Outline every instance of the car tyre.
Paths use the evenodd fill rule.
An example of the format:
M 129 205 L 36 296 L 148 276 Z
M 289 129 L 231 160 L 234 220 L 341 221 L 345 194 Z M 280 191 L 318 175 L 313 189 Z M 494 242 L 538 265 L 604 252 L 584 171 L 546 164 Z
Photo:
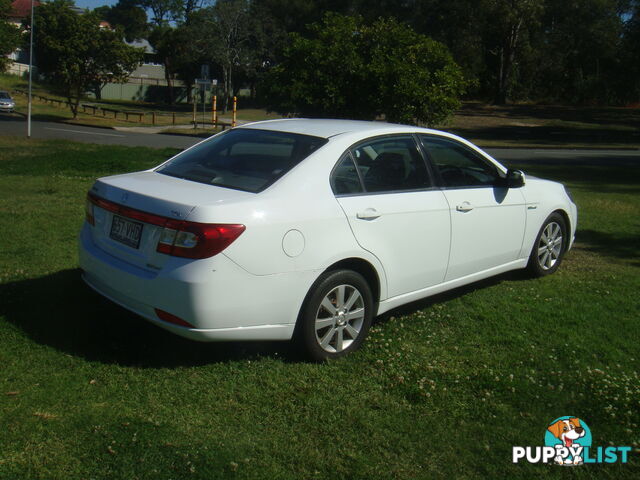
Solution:
M 370 287 L 362 275 L 350 270 L 327 271 L 314 283 L 307 296 L 298 321 L 298 335 L 297 342 L 311 360 L 319 361 L 338 358 L 358 349 L 367 335 L 373 316 L 373 299 Z
M 555 272 L 559 267 L 565 254 L 568 243 L 566 222 L 560 213 L 554 212 L 544 222 L 538 234 L 529 258 L 527 269 L 531 275 L 538 277 L 549 275 Z

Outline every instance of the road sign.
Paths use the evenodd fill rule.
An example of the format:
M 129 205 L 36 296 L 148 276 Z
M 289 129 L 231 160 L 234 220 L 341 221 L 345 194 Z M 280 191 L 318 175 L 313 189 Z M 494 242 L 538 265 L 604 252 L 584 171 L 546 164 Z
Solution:
M 212 86 L 211 80 L 207 79 L 196 79 L 196 85 L 198 85 L 201 90 L 210 90 Z
M 200 77 L 203 79 L 209 79 L 209 65 L 207 64 L 202 64 L 201 67 L 201 73 Z

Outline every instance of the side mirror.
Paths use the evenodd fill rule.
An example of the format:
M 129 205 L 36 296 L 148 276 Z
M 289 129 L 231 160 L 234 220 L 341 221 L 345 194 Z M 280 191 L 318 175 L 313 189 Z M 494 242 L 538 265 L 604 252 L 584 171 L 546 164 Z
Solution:
M 507 188 L 522 188 L 525 184 L 525 176 L 523 172 L 519 170 L 515 170 L 509 169 L 506 174 L 505 183 Z

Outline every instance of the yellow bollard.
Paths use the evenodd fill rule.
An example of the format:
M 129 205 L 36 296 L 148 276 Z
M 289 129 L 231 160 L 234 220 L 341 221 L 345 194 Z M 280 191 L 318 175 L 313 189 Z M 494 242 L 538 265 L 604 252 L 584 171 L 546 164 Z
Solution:
M 214 128 L 217 126 L 217 96 L 213 94 L 212 107 L 212 121 Z
M 236 127 L 237 115 L 237 98 L 235 95 L 233 98 L 233 111 L 232 124 L 232 128 L 235 127 Z

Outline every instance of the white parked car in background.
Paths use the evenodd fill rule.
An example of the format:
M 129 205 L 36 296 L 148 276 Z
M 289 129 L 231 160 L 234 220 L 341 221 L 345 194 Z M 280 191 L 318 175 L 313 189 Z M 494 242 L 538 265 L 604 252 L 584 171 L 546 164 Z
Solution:
M 8 91 L 0 91 L 0 111 L 7 113 L 12 113 L 15 109 L 15 102 L 11 96 Z
M 527 268 L 537 276 L 555 272 L 573 241 L 577 219 L 576 207 L 563 185 L 509 170 L 469 142 L 448 133 L 417 127 L 360 121 L 289 119 L 253 123 L 224 132 L 197 144 L 152 170 L 97 179 L 87 196 L 85 222 L 80 235 L 80 263 L 85 281 L 99 293 L 167 330 L 194 340 L 297 340 L 314 360 L 337 357 L 354 350 L 361 344 L 374 317 L 400 305 L 513 269 Z

